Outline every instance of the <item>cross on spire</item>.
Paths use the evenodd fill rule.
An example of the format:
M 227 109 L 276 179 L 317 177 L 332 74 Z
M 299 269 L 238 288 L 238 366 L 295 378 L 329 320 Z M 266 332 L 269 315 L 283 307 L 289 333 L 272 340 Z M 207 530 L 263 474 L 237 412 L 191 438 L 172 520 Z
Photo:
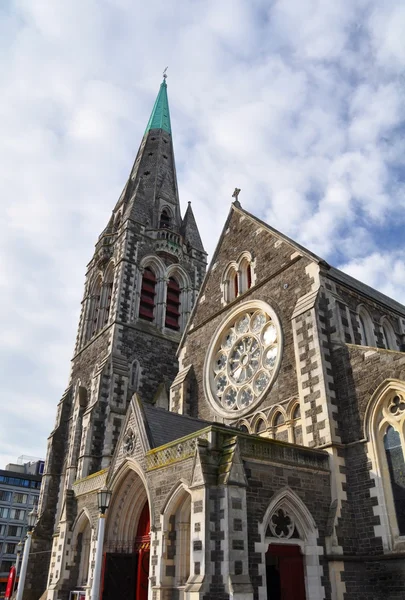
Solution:
M 239 194 L 241 191 L 241 189 L 237 188 L 235 188 L 233 193 L 232 196 L 234 199 L 235 197 L 235 202 L 238 202 L 238 198 Z

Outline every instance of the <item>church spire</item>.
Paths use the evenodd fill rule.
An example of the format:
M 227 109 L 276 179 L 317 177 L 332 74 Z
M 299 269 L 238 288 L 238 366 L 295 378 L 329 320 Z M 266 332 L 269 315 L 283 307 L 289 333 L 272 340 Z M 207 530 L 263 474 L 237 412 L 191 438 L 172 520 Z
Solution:
M 124 215 L 143 223 L 149 229 L 160 229 L 162 211 L 166 211 L 166 222 L 170 222 L 170 227 L 173 231 L 180 232 L 181 224 L 181 217 L 172 137 L 167 89 L 166 76 L 164 75 L 134 164 L 129 178 L 117 205 L 115 211 L 123 205 Z M 143 192 L 141 196 L 138 192 L 141 188 Z
M 161 84 L 159 92 L 157 97 L 149 120 L 144 134 L 146 134 L 153 129 L 162 129 L 171 135 L 171 130 L 170 115 L 168 102 L 166 78 L 165 75 L 163 81 Z

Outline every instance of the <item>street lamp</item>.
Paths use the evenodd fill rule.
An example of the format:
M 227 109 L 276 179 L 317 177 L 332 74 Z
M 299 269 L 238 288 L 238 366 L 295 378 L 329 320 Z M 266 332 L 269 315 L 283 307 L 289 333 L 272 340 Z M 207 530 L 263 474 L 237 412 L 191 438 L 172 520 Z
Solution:
M 19 564 L 22 550 L 23 550 L 23 544 L 21 540 L 17 543 L 16 550 L 16 554 L 17 554 L 15 567 L 16 571 L 16 573 L 13 585 L 13 594 L 14 594 L 17 583 L 18 571 Z
M 97 494 L 99 513 L 99 521 L 96 548 L 95 563 L 93 577 L 93 582 L 91 594 L 91 600 L 99 600 L 100 592 L 100 583 L 103 552 L 105 525 L 105 516 L 113 493 L 106 487 L 104 487 L 99 490 Z
M 22 562 L 20 576 L 17 591 L 16 600 L 22 600 L 24 589 L 26 575 L 28 562 L 33 530 L 35 526 L 38 515 L 35 507 L 29 514 L 28 512 L 27 521 L 28 526 L 27 537 L 24 549 Z

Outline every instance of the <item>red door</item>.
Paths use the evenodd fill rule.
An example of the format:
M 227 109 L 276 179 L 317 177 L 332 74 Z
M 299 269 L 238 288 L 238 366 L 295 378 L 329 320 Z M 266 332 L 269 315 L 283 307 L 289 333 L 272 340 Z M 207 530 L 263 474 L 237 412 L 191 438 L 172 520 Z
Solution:
M 150 545 L 150 515 L 148 502 L 146 502 L 141 513 L 139 520 L 137 532 L 138 558 L 136 593 L 136 600 L 148 600 L 149 569 Z
M 275 545 L 271 544 L 268 550 L 269 560 L 266 562 L 271 563 L 272 571 L 268 571 L 271 575 L 271 580 L 267 582 L 269 600 L 306 600 L 305 589 L 305 582 L 303 558 L 300 547 L 296 545 Z

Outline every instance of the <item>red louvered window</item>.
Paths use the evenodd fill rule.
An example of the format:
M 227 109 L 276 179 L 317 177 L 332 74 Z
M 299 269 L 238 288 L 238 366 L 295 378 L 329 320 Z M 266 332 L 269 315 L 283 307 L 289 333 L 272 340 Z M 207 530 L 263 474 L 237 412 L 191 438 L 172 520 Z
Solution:
M 179 330 L 180 326 L 179 324 L 180 310 L 180 288 L 178 284 L 174 278 L 170 278 L 168 283 L 167 294 L 166 313 L 165 326 L 171 329 L 175 330 Z
M 144 271 L 142 281 L 140 300 L 139 317 L 142 319 L 149 321 L 154 321 L 154 313 L 156 289 L 156 279 L 155 275 L 151 269 L 148 266 Z

